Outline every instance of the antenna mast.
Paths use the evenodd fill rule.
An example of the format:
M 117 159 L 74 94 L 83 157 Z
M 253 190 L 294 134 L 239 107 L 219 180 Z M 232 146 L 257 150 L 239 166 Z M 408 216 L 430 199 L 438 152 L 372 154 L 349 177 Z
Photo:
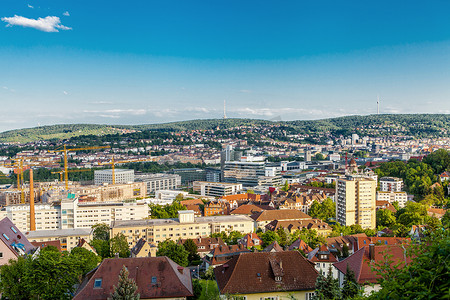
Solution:
M 223 120 L 224 119 L 228 118 L 226 116 L 226 100 L 224 100 L 223 116 Z
M 377 115 L 379 115 L 379 97 L 377 94 Z

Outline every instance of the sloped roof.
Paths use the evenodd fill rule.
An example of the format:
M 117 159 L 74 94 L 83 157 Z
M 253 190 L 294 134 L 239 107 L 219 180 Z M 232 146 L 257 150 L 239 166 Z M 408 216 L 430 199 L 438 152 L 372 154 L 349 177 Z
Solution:
M 306 254 L 312 251 L 313 251 L 313 249 L 301 239 L 299 238 L 290 245 L 289 250 L 301 249 L 299 250 L 301 250 Z
M 56 247 L 61 253 L 61 244 L 59 240 L 53 240 L 53 241 L 35 242 L 31 242 L 31 243 L 34 247 L 38 248 L 38 247 L 42 249 L 48 246 L 52 246 Z
M 214 270 L 220 293 L 223 294 L 249 294 L 256 293 L 290 291 L 311 290 L 315 290 L 315 284 L 318 273 L 313 266 L 297 251 L 284 251 L 282 252 L 268 252 L 246 253 L 240 254 L 229 261 L 224 265 L 215 268 Z M 281 281 L 274 280 L 276 275 L 282 277 Z
M 192 296 L 193 292 L 190 272 L 188 268 L 181 267 L 165 256 L 159 257 L 121 258 L 106 259 L 84 279 L 73 300 L 79 300 L 90 299 L 94 300 L 101 299 L 107 299 L 114 290 L 113 286 L 117 285 L 120 271 L 125 265 L 129 272 L 129 277 L 135 280 L 141 299 L 162 298 L 168 297 L 177 298 Z M 102 283 L 100 288 L 94 288 L 95 279 L 102 279 Z M 152 277 L 156 277 L 156 283 L 152 283 Z
M 411 242 L 411 238 L 392 237 L 358 237 L 357 240 L 357 249 L 359 249 L 370 244 L 387 245 L 404 244 L 408 244 Z
M 36 248 L 33 246 L 22 232 L 13 224 L 9 218 L 5 217 L 0 222 L 0 240 L 11 250 L 14 255 L 18 256 L 29 253 Z
M 263 211 L 263 209 L 255 205 L 251 204 L 244 204 L 233 210 L 230 214 L 238 214 L 251 215 L 255 213 Z
M 259 242 L 257 246 L 262 245 L 263 242 L 262 241 L 259 236 L 255 233 L 250 233 L 248 234 L 247 234 L 242 238 L 238 241 L 238 243 L 243 245 L 248 248 L 255 246 L 254 240 L 260 241 Z
M 311 219 L 312 218 L 308 215 L 299 210 L 293 209 L 286 209 L 282 210 L 266 210 L 255 214 L 251 216 L 251 218 L 258 222 L 264 221 L 268 221 L 279 220 L 281 221 L 286 220 L 288 220 Z
M 263 249 L 263 252 L 280 252 L 284 251 L 282 247 L 279 245 L 277 241 L 275 241 L 270 244 L 270 245 Z
M 405 263 L 410 263 L 412 258 L 405 256 L 405 245 L 382 245 L 380 246 L 374 246 L 374 256 L 371 260 L 369 251 L 370 247 L 363 247 L 347 258 L 340 262 L 333 264 L 338 270 L 344 274 L 346 274 L 347 265 L 355 273 L 355 277 L 358 283 L 361 284 L 376 283 L 379 276 L 371 268 L 371 261 L 380 263 L 385 261 L 385 255 L 387 254 L 391 255 L 392 267 L 400 262 L 399 268 L 403 267 Z
M 184 206 L 191 205 L 202 205 L 203 203 L 204 202 L 200 199 L 191 199 L 187 200 L 184 200 L 180 201 L 180 204 Z
M 276 231 L 280 228 L 284 228 L 290 230 L 288 231 L 302 230 L 303 228 L 310 229 L 314 229 L 318 231 L 323 230 L 330 230 L 331 232 L 332 228 L 326 223 L 321 220 L 317 219 L 310 219 L 308 220 L 297 220 L 283 221 L 275 220 L 266 225 L 265 228 L 268 230 Z

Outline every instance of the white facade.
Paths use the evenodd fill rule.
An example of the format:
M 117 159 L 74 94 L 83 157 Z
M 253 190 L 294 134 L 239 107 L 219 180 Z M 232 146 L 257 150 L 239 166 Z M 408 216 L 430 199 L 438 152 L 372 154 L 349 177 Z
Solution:
M 100 223 L 105 223 L 109 225 L 114 221 L 119 220 L 138 220 L 143 219 L 149 216 L 149 208 L 146 202 L 139 203 L 135 202 L 127 203 L 103 203 L 95 202 L 79 203 L 77 198 L 73 200 L 62 201 L 60 205 L 54 204 L 39 204 L 35 205 L 35 216 L 36 230 L 48 230 L 78 228 L 90 228 L 94 225 Z M 0 212 L 0 219 L 7 217 L 22 231 L 30 231 L 30 207 L 28 203 L 22 205 L 14 205 L 3 208 Z
M 172 190 L 160 190 L 156 192 L 155 197 L 156 199 L 165 200 L 173 200 L 180 194 L 184 196 L 182 197 L 186 197 L 189 193 L 184 191 Z
M 231 183 L 215 182 L 195 181 L 193 184 L 193 190 L 200 193 L 203 196 L 211 196 L 216 197 L 232 195 L 238 194 L 243 188 L 243 185 L 238 183 Z
M 136 181 L 146 182 L 147 186 L 147 195 L 154 194 L 160 190 L 167 190 L 178 189 L 181 185 L 181 176 L 176 174 L 168 174 L 161 173 L 157 174 L 148 174 L 136 175 L 135 178 Z
M 399 178 L 391 177 L 383 177 L 381 178 L 380 179 L 380 191 L 385 192 L 401 192 L 403 188 L 403 180 Z
M 134 182 L 134 170 L 126 169 L 114 169 L 115 184 L 123 184 L 131 182 Z M 104 170 L 95 170 L 94 173 L 94 181 L 95 185 L 101 185 L 105 183 L 110 184 L 114 183 L 113 182 L 112 169 L 108 169 Z
M 406 192 L 386 192 L 378 191 L 376 196 L 376 200 L 379 201 L 387 201 L 392 204 L 394 202 L 398 202 L 400 208 L 403 208 L 408 200 L 408 197 Z

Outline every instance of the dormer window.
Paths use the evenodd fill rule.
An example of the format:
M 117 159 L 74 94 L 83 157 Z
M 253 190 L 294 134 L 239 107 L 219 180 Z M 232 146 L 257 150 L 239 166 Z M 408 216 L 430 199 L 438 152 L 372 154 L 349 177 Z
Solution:
M 276 276 L 275 279 L 276 282 L 280 282 L 282 279 L 282 277 L 280 276 Z
M 95 278 L 94 284 L 94 288 L 101 288 L 102 284 L 102 278 L 97 278 L 96 280 Z

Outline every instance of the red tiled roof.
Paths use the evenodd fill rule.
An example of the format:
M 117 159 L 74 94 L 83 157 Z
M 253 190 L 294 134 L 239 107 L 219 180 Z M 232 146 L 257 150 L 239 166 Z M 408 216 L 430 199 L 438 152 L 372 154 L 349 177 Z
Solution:
M 391 255 L 392 265 L 395 265 L 401 262 L 403 262 L 399 267 L 401 268 L 404 264 L 406 259 L 406 263 L 410 263 L 412 258 L 405 256 L 405 248 L 401 245 L 383 245 L 379 246 L 373 246 L 374 248 L 373 259 L 370 258 L 370 246 L 363 247 L 347 258 L 340 262 L 335 263 L 334 265 L 338 270 L 344 274 L 346 274 L 347 265 L 355 274 L 356 279 L 360 284 L 375 283 L 379 277 L 376 273 L 372 271 L 371 266 L 372 261 L 374 262 L 381 263 L 385 261 L 385 255 L 387 254 Z
M 355 249 L 359 249 L 370 244 L 395 245 L 398 244 L 409 244 L 412 240 L 409 238 L 393 237 L 358 237 L 357 240 L 357 248 Z
M 270 221 L 277 220 L 281 221 L 286 220 L 295 220 L 308 219 L 312 219 L 311 217 L 301 211 L 293 209 L 284 209 L 282 210 L 266 210 L 255 214 L 250 217 L 254 219 L 254 220 L 258 222 L 265 221 Z
M 242 239 L 240 239 L 238 243 L 243 245 L 248 248 L 250 248 L 256 246 L 260 246 L 264 243 L 262 241 L 256 233 L 248 233 L 250 234 L 246 234 Z M 258 241 L 257 245 L 256 243 L 255 245 L 255 241 Z
M 317 219 L 310 219 L 306 220 L 297 220 L 283 221 L 275 220 L 266 225 L 265 228 L 268 230 L 275 231 L 279 229 L 279 228 L 283 228 L 287 229 L 291 232 L 297 230 L 302 230 L 303 228 L 308 229 L 314 229 L 320 232 L 324 230 L 328 230 L 330 231 L 333 229 L 326 223 L 321 220 Z
M 54 241 L 36 242 L 31 242 L 32 245 L 37 248 L 38 247 L 42 249 L 48 246 L 52 246 L 56 247 L 61 253 L 61 244 L 59 240 L 54 240 Z
M 297 251 L 284 251 L 282 252 L 268 252 L 246 253 L 241 254 L 235 257 L 222 266 L 216 267 L 214 271 L 218 285 L 221 294 L 251 294 L 256 293 L 290 291 L 311 290 L 315 290 L 315 284 L 318 273 L 312 265 Z M 275 276 L 280 276 L 282 281 L 276 281 Z
M 263 249 L 263 252 L 279 252 L 284 251 L 282 247 L 279 245 L 277 241 L 275 241 L 270 244 L 270 245 Z
M 119 273 L 123 266 L 126 266 L 129 271 L 129 277 L 135 280 L 141 299 L 162 298 L 170 297 L 173 298 L 180 298 L 189 296 L 193 296 L 192 282 L 190 272 L 188 268 L 181 267 L 167 257 L 163 256 L 161 257 L 123 258 L 106 259 L 95 269 L 89 273 L 83 281 L 73 299 L 78 300 L 93 299 L 91 300 L 104 299 L 108 299 L 114 290 L 114 286 L 118 284 Z M 94 283 L 95 279 L 102 279 L 101 288 L 94 288 Z M 152 284 L 152 277 L 156 277 L 157 282 Z
M 290 245 L 289 250 L 301 249 L 299 250 L 301 250 L 306 254 L 314 250 L 300 238 Z
M 232 211 L 231 212 L 232 215 L 241 214 L 246 215 L 250 215 L 254 213 L 263 211 L 263 209 L 255 205 L 251 204 L 245 204 L 243 205 L 242 205 Z
M 180 201 L 180 204 L 184 206 L 191 205 L 200 205 L 204 204 L 202 200 L 200 199 L 191 199 L 187 200 L 184 200 Z

